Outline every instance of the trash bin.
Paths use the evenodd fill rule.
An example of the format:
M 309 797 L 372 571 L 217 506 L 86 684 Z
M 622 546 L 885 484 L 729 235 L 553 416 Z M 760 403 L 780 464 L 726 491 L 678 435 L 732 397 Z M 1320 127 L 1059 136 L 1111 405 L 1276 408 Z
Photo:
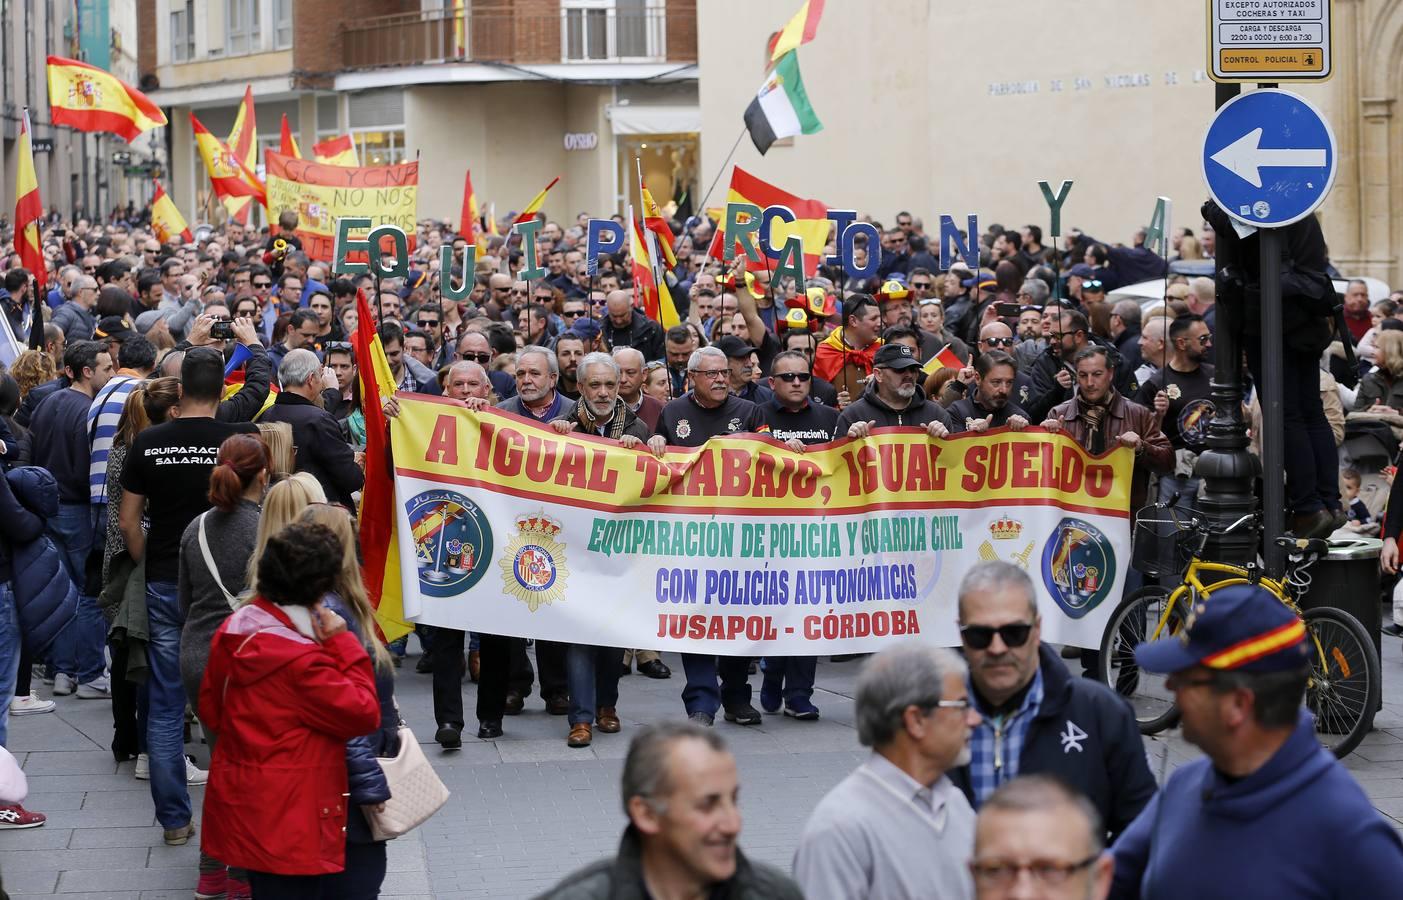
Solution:
M 1355 617 L 1372 637 L 1381 659 L 1381 596 L 1379 570 L 1382 541 L 1376 538 L 1360 538 L 1330 539 L 1331 549 L 1326 557 L 1316 562 L 1310 569 L 1311 586 L 1299 603 L 1303 609 L 1326 606 L 1342 609 Z

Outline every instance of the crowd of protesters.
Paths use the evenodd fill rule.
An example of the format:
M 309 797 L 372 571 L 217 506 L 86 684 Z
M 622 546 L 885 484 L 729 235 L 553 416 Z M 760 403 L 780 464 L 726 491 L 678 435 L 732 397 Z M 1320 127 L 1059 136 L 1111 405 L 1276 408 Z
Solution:
M 364 293 L 397 389 L 503 411 L 658 454 L 727 434 L 765 433 L 796 450 L 893 426 L 919 427 L 935 442 L 954 432 L 1036 428 L 1063 432 L 1096 455 L 1122 445 L 1135 453 L 1132 506 L 1199 493 L 1194 463 L 1207 444 L 1218 289 L 1213 277 L 1174 274 L 1138 233 L 1124 246 L 1076 232 L 1056 247 L 1033 225 L 969 236 L 979 260 L 942 269 L 921 221 L 904 211 L 879 229 L 877 276 L 860 280 L 825 265 L 799 283 L 708 255 L 716 224 L 704 218 L 675 223 L 677 265 L 664 276 L 682 323 L 666 329 L 641 311 L 626 256 L 585 261 L 585 220 L 543 222 L 534 248 L 546 275 L 528 282 L 519 238 L 492 236 L 476 246 L 440 222 L 420 223 L 408 278 L 340 277 L 303 251 L 291 212 L 271 234 L 231 222 L 162 244 L 139 218 L 47 224 L 44 272 L 27 272 L 7 256 L 0 299 L 13 355 L 0 385 L 0 747 L 9 717 L 51 713 L 61 698 L 112 703 L 112 754 L 149 785 L 166 844 L 186 844 L 196 833 L 189 784 L 206 784 L 198 897 L 376 897 L 386 869 L 385 850 L 366 824 L 390 793 L 376 760 L 398 749 L 394 682 L 408 643 L 380 643 L 356 559 L 355 503 L 366 477 L 366 430 L 353 338 Z M 1250 833 L 1243 812 L 1308 802 L 1287 784 L 1307 770 L 1332 785 L 1321 841 L 1290 859 L 1299 877 L 1327 887 L 1338 870 L 1383 886 L 1403 875 L 1399 842 L 1348 777 L 1297 726 L 1304 682 L 1297 645 L 1225 674 L 1189 653 L 1147 650 L 1147 662 L 1173 674 L 1189 737 L 1213 760 L 1156 788 L 1128 705 L 1041 643 L 1034 587 L 1019 567 L 986 562 L 965 573 L 958 603 L 963 655 L 917 645 L 895 646 L 865 663 L 856 697 L 859 738 L 874 754 L 813 811 L 788 877 L 737 851 L 736 766 L 712 724 L 758 725 L 766 712 L 812 722 L 816 658 L 683 655 L 682 722 L 651 727 L 634 738 L 622 779 L 628 826 L 618 858 L 567 879 L 550 897 L 700 896 L 722 883 L 740 897 L 1018 897 L 1029 884 L 1068 890 L 1067 896 L 1205 895 L 1158 888 L 1157 870 L 1220 868 L 1308 833 L 1285 825 Z M 435 741 L 447 752 L 463 746 L 465 682 L 475 683 L 476 737 L 493 741 L 536 690 L 574 748 L 620 730 L 620 676 L 672 677 L 655 649 L 588 646 L 420 626 L 417 673 L 432 676 Z M 1366 284 L 1350 283 L 1341 320 L 1356 339 L 1320 349 L 1302 436 L 1333 408 L 1403 418 L 1403 314 L 1392 300 L 1370 306 Z M 1315 449 L 1288 458 L 1294 530 L 1303 537 L 1378 526 L 1379 507 L 1360 500 L 1360 472 L 1300 474 Z M 1201 617 L 1202 647 L 1228 646 L 1281 626 L 1259 592 L 1230 620 Z M 1215 229 L 1174 234 L 1175 253 L 1186 262 L 1214 254 Z M 43 825 L 44 815 L 14 802 L 0 808 L 0 829 Z M 1108 300 L 1113 289 L 1157 280 L 1156 297 Z M 1384 570 L 1397 568 L 1398 523 L 1385 528 Z M 197 734 L 211 747 L 207 772 L 186 751 Z M 443 299 L 440 282 L 472 284 L 464 302 Z M 1159 820 L 1185 838 L 1156 853 Z M 248 809 L 282 809 L 274 829 Z M 451 272 L 440 271 L 441 246 L 451 246 Z

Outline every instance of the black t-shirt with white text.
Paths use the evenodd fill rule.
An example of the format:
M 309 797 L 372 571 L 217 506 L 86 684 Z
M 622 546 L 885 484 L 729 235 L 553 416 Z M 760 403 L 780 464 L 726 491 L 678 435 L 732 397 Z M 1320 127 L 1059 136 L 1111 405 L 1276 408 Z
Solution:
M 775 399 L 762 405 L 761 410 L 770 428 L 770 436 L 783 443 L 796 438 L 805 445 L 814 445 L 828 442 L 833 439 L 838 413 L 835 408 L 808 401 L 803 408 L 797 411 L 790 411 Z
M 224 440 L 237 433 L 257 433 L 257 427 L 249 422 L 229 423 L 203 418 L 176 419 L 144 430 L 134 439 L 127 455 L 121 478 L 124 491 L 145 496 L 150 526 L 146 543 L 146 576 L 149 581 L 175 582 L 177 578 L 180 543 L 184 530 L 197 516 L 211 508 L 208 496 L 210 474 L 215 466 L 218 450 Z

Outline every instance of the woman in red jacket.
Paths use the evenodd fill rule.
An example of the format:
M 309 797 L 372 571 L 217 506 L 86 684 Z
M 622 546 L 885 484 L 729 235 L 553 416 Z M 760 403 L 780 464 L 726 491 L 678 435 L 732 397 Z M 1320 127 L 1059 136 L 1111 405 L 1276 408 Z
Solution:
M 344 869 L 347 783 L 346 741 L 380 727 L 380 710 L 372 666 L 364 648 L 346 629 L 345 620 L 321 606 L 320 599 L 333 586 L 343 555 L 339 540 L 326 526 L 294 523 L 270 538 L 258 563 L 256 598 L 230 616 L 216 632 L 198 701 L 202 720 L 217 736 L 204 805 L 202 850 L 227 864 L 248 870 L 254 898 L 322 898 L 322 877 Z

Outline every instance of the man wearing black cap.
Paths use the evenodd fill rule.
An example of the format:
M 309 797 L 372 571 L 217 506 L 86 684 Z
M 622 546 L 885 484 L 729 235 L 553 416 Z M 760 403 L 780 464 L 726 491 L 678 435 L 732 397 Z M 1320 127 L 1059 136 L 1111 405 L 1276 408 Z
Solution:
M 754 369 L 757 365 L 755 348 L 741 338 L 728 334 L 716 341 L 714 346 L 726 355 L 730 372 L 729 379 L 729 390 L 735 395 L 758 405 L 766 403 L 774 398 L 773 391 L 751 378 Z
M 932 438 L 942 438 L 951 431 L 951 416 L 937 403 L 926 398 L 916 383 L 921 364 L 911 347 L 901 344 L 882 346 L 875 355 L 872 381 L 861 398 L 851 404 L 839 415 L 834 434 L 857 438 L 867 437 L 874 428 L 898 426 L 923 426 Z
M 1403 843 L 1341 763 L 1319 745 L 1311 712 L 1301 707 L 1313 652 L 1305 624 L 1261 586 L 1243 585 L 1223 588 L 1194 608 L 1185 633 L 1139 645 L 1134 656 L 1142 671 L 1169 674 L 1166 683 L 1182 716 L 1183 736 L 1206 754 L 1178 769 L 1114 845 L 1113 898 L 1294 897 L 1396 897 L 1403 880 Z

